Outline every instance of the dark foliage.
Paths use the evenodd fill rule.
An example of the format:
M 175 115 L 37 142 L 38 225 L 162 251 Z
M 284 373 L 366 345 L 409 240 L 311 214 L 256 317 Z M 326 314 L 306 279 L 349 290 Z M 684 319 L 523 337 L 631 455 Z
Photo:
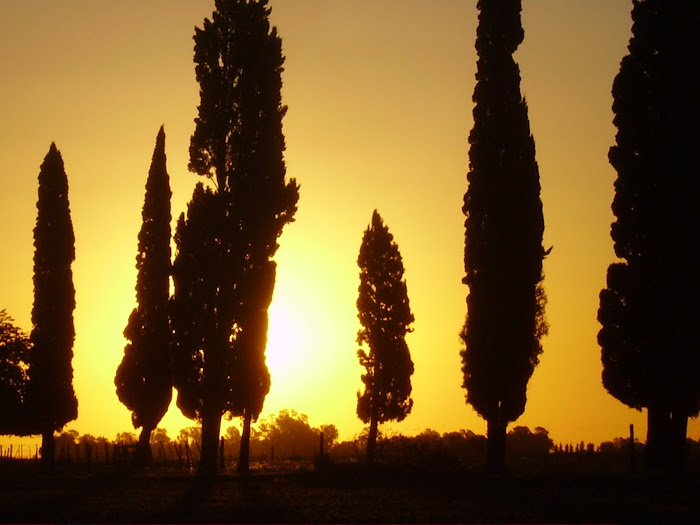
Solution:
M 462 352 L 464 380 L 468 401 L 488 423 L 489 462 L 494 469 L 502 468 L 507 423 L 517 419 L 525 410 L 527 385 L 542 350 L 540 340 L 547 330 L 544 314 L 545 297 L 542 285 L 542 262 L 545 255 L 542 244 L 544 225 L 534 140 L 530 132 L 527 105 L 520 92 L 520 73 L 512 55 L 524 37 L 520 19 L 521 0 L 482 0 L 478 2 L 479 14 L 476 45 L 478 57 L 474 103 L 474 126 L 470 135 L 468 187 L 464 200 L 466 237 L 464 282 L 470 288 L 467 300 L 468 314 L 461 335 L 465 346 Z
M 218 200 L 210 189 L 198 184 L 188 205 L 187 214 L 181 214 L 178 220 L 175 235 L 177 251 L 172 270 L 174 287 L 174 292 L 171 302 L 171 321 L 173 329 L 174 383 L 178 390 L 177 405 L 187 418 L 201 420 L 204 397 L 204 354 L 207 349 L 209 359 L 214 359 L 214 347 L 210 341 L 215 330 L 217 279 L 211 278 L 219 273 L 218 230 L 221 226 L 221 218 L 217 212 Z M 222 412 L 227 394 L 234 387 L 227 382 L 209 386 L 212 400 L 220 400 Z M 232 372 L 223 370 L 223 377 L 230 378 Z M 218 392 L 213 391 L 214 386 L 220 387 Z M 212 345 L 212 350 L 206 347 Z
M 602 349 L 603 383 L 609 393 L 630 407 L 648 410 L 647 460 L 650 467 L 670 466 L 681 469 L 688 417 L 698 416 L 700 405 L 700 347 L 697 343 L 698 296 L 700 292 L 700 179 L 698 175 L 700 140 L 696 125 L 700 119 L 700 77 L 694 72 L 700 60 L 700 3 L 680 0 L 634 0 L 632 38 L 613 85 L 616 143 L 610 150 L 609 159 L 617 174 L 612 210 L 616 218 L 611 231 L 616 255 L 623 260 L 608 267 L 607 287 L 601 292 L 598 319 L 602 326 L 597 339 Z
M 214 191 L 200 189 L 193 199 L 208 200 L 207 210 L 202 212 L 208 233 L 204 236 L 181 234 L 181 238 L 205 244 L 201 247 L 187 246 L 184 257 L 195 261 L 188 253 L 211 250 L 209 261 L 196 260 L 203 268 L 193 270 L 203 282 L 195 285 L 201 294 L 194 303 L 207 305 L 205 326 L 196 327 L 201 337 L 187 338 L 187 329 L 181 329 L 176 358 L 180 360 L 176 379 L 185 378 L 190 383 L 178 387 L 178 405 L 196 409 L 203 426 L 203 449 L 202 470 L 211 471 L 215 465 L 221 416 L 226 412 L 244 418 L 244 429 L 241 445 L 241 469 L 247 469 L 250 422 L 258 417 L 271 381 L 264 359 L 267 328 L 267 311 L 274 287 L 276 266 L 272 260 L 284 225 L 293 220 L 298 198 L 298 187 L 295 181 L 285 182 L 284 141 L 281 122 L 287 108 L 281 104 L 281 75 L 284 59 L 276 29 L 269 26 L 267 1 L 217 0 L 212 19 L 205 19 L 203 28 L 194 30 L 196 74 L 200 87 L 200 103 L 190 147 L 190 170 L 213 179 Z M 180 306 L 182 310 L 194 310 L 196 306 Z M 190 300 L 186 297 L 176 298 L 175 303 Z M 184 230 L 188 221 L 181 220 Z
M 3 308 L 0 312 L 0 408 L 0 435 L 21 435 L 26 434 L 23 406 L 26 390 L 27 375 L 26 370 L 31 344 L 29 336 L 14 324 L 13 320 Z
M 74 337 L 73 311 L 75 307 L 75 292 L 73 284 L 71 265 L 75 258 L 74 236 L 69 207 L 68 182 L 61 155 L 53 142 L 40 168 L 37 208 L 38 212 L 34 236 L 34 303 L 32 313 L 33 329 L 31 333 L 32 348 L 28 361 L 27 407 L 33 430 L 43 435 L 42 458 L 44 468 L 50 470 L 53 465 L 53 432 L 62 428 L 68 422 L 77 418 L 77 403 L 72 384 L 73 372 L 72 365 Z
M 427 429 L 420 434 L 412 437 L 400 435 L 379 438 L 376 457 L 384 464 L 406 465 L 434 469 L 475 468 L 480 469 L 483 465 L 485 454 L 487 450 L 487 437 L 467 430 L 463 430 L 441 434 L 431 429 Z M 524 426 L 517 426 L 508 432 L 506 456 L 517 466 L 532 459 L 543 460 L 555 446 L 546 429 L 538 427 L 533 431 Z
M 137 306 L 131 313 L 124 334 L 128 342 L 125 348 L 123 359 L 116 372 L 115 382 L 117 394 L 120 400 L 132 413 L 132 421 L 135 428 L 142 427 L 140 440 L 143 460 L 147 458 L 148 444 L 150 435 L 167 411 L 171 401 L 173 380 L 168 309 L 170 274 L 170 245 L 171 233 L 170 190 L 166 162 L 164 130 L 162 126 L 158 134 L 146 185 L 145 199 L 142 214 L 143 223 L 138 238 L 138 251 L 136 259 L 137 277 L 136 292 Z
M 401 421 L 410 413 L 413 403 L 410 397 L 412 387 L 410 378 L 415 370 L 405 338 L 414 320 L 410 308 L 401 255 L 392 235 L 384 224 L 379 213 L 375 210 L 369 227 L 365 230 L 358 258 L 360 273 L 359 295 L 357 300 L 358 316 L 362 328 L 358 333 L 357 340 L 361 347 L 358 351 L 358 358 L 365 371 L 362 377 L 365 392 L 358 392 L 357 414 L 362 421 L 370 424 L 367 449 L 367 460 L 372 461 L 375 451 L 378 425 L 389 420 Z
M 320 435 L 324 436 L 324 447 L 326 452 L 331 452 L 338 436 L 338 431 L 334 425 L 324 425 L 318 428 L 310 426 L 306 414 L 299 414 L 293 410 L 282 410 L 276 415 L 259 421 L 253 436 L 255 442 L 253 448 L 273 459 L 282 459 L 313 458 L 320 453 Z

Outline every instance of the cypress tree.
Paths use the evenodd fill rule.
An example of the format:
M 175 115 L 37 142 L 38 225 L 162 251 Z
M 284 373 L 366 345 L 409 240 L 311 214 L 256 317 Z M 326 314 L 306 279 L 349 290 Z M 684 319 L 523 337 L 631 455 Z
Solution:
M 463 209 L 466 218 L 465 261 L 466 277 L 462 280 L 469 288 L 466 320 L 461 335 L 464 345 L 462 353 L 464 380 L 467 401 L 487 421 L 488 443 L 487 464 L 492 471 L 502 470 L 504 461 L 507 424 L 516 420 L 525 410 L 527 385 L 542 350 L 540 340 L 547 330 L 544 314 L 545 295 L 541 284 L 544 253 L 542 242 L 544 224 L 540 195 L 539 172 L 535 157 L 535 143 L 530 131 L 527 105 L 520 91 L 520 71 L 512 56 L 524 37 L 520 16 L 521 0 L 480 0 L 476 45 L 478 56 L 474 104 L 474 125 L 469 138 L 470 168 Z
M 75 335 L 73 317 L 75 305 L 75 292 L 72 277 L 71 265 L 75 258 L 74 235 L 69 206 L 67 178 L 62 157 L 53 142 L 40 168 L 37 208 L 38 212 L 34 235 L 34 303 L 32 313 L 33 328 L 30 336 L 32 345 L 28 365 L 27 403 L 32 426 L 37 432 L 42 434 L 42 449 L 41 462 L 43 470 L 53 470 L 55 449 L 54 432 L 61 429 L 66 423 L 77 418 L 77 402 L 72 385 L 73 371 L 72 366 L 73 346 Z
M 370 424 L 366 454 L 368 462 L 372 462 L 375 456 L 378 425 L 391 420 L 402 421 L 411 411 L 413 402 L 410 396 L 412 388 L 410 378 L 415 370 L 405 338 L 414 320 L 409 303 L 402 259 L 397 245 L 379 214 L 375 209 L 370 226 L 365 230 L 358 258 L 360 273 L 359 295 L 357 301 L 358 317 L 363 328 L 358 333 L 357 340 L 360 346 L 358 358 L 365 371 L 362 377 L 364 392 L 358 392 L 357 415 L 365 423 Z M 366 344 L 369 352 L 362 348 Z
M 173 331 L 174 383 L 177 389 L 177 405 L 186 417 L 202 422 L 204 427 L 206 409 L 211 407 L 223 414 L 231 391 L 232 363 L 226 350 L 214 345 L 217 327 L 217 292 L 221 270 L 218 240 L 222 219 L 218 211 L 219 201 L 211 190 L 200 183 L 196 187 L 186 213 L 179 216 L 175 234 L 175 241 L 177 249 L 172 272 L 173 276 L 174 292 L 171 302 L 170 314 Z
M 611 232 L 618 261 L 608 267 L 606 288 L 601 291 L 598 319 L 602 326 L 597 339 L 602 349 L 603 383 L 610 394 L 634 409 L 647 408 L 648 424 L 646 459 L 648 468 L 682 469 L 688 418 L 697 416 L 700 409 L 700 350 L 696 339 L 698 308 L 696 298 L 700 293 L 700 185 L 699 168 L 700 135 L 696 131 L 700 113 L 700 81 L 694 70 L 700 61 L 700 3 L 678 0 L 634 0 L 632 14 L 632 38 L 612 88 L 616 143 L 610 148 L 609 159 L 617 174 L 612 208 L 615 218 Z
M 200 103 L 190 147 L 190 170 L 212 179 L 215 188 L 209 197 L 198 196 L 213 201 L 210 212 L 216 225 L 209 228 L 216 233 L 214 263 L 204 263 L 210 272 L 202 277 L 211 283 L 203 287 L 214 295 L 206 299 L 206 303 L 215 305 L 211 330 L 204 336 L 202 374 L 183 373 L 182 377 L 196 378 L 201 384 L 199 406 L 203 435 L 201 471 L 215 471 L 221 417 L 226 412 L 244 419 L 239 468 L 247 470 L 250 423 L 258 417 L 270 385 L 269 373 L 264 362 L 267 310 L 274 286 L 275 267 L 272 259 L 278 247 L 277 241 L 285 224 L 294 220 L 299 189 L 294 180 L 285 182 L 284 141 L 281 122 L 287 108 L 281 104 L 281 76 L 284 59 L 277 30 L 270 27 L 268 0 L 216 0 L 212 20 L 206 19 L 203 28 L 194 31 L 196 74 L 200 87 Z M 175 357 L 184 359 L 181 366 L 192 365 L 191 348 Z
M 139 462 L 145 466 L 150 452 L 150 435 L 167 411 L 172 397 L 172 361 L 170 349 L 170 327 L 168 313 L 170 269 L 170 222 L 171 218 L 170 205 L 171 194 L 166 164 L 164 130 L 162 126 L 158 134 L 146 185 L 145 199 L 142 214 L 142 225 L 138 238 L 138 253 L 136 258 L 137 278 L 136 290 L 137 306 L 133 309 L 124 332 L 127 343 L 122 361 L 116 372 L 115 381 L 117 394 L 120 400 L 132 413 L 132 422 L 135 428 L 142 427 L 139 439 Z

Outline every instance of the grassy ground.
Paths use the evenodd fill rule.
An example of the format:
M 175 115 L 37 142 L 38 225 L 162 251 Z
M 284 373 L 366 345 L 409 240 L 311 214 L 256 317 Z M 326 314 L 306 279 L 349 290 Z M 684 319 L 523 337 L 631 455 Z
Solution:
M 193 474 L 175 471 L 138 474 L 106 470 L 92 474 L 64 472 L 48 476 L 37 476 L 35 468 L 0 471 L 0 521 L 28 523 L 140 523 L 157 522 L 182 523 L 599 523 L 700 523 L 700 478 L 695 474 L 673 479 L 640 475 L 576 473 L 516 474 L 493 477 L 470 471 L 417 469 L 390 467 L 369 468 L 361 464 L 334 465 L 328 471 L 256 471 L 249 475 L 223 474 L 205 482 Z

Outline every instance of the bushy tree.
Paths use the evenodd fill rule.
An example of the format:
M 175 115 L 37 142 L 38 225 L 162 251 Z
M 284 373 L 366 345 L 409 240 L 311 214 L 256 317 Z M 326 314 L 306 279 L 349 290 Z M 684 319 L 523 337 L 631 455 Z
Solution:
M 200 87 L 200 103 L 190 147 L 190 170 L 212 179 L 213 191 L 200 190 L 194 198 L 209 201 L 207 234 L 203 239 L 204 247 L 188 246 L 188 253 L 212 249 L 212 259 L 191 270 L 203 280 L 196 288 L 204 293 L 194 301 L 208 306 L 203 313 L 207 321 L 192 340 L 180 338 L 176 358 L 181 360 L 176 378 L 187 378 L 181 391 L 179 387 L 178 404 L 201 419 L 203 431 L 201 471 L 209 473 L 215 469 L 221 418 L 227 412 L 244 419 L 239 469 L 247 470 L 251 421 L 258 417 L 271 381 L 264 360 L 267 326 L 267 309 L 271 301 L 276 267 L 272 259 L 278 247 L 277 240 L 285 224 L 293 220 L 298 198 L 296 181 L 285 181 L 283 118 L 287 108 L 281 104 L 281 76 L 283 61 L 280 39 L 275 28 L 270 27 L 268 1 L 217 0 L 211 20 L 206 18 L 203 28 L 194 31 L 196 74 Z M 182 295 L 175 303 L 187 301 Z M 182 306 L 183 311 L 197 308 Z M 196 245 L 197 236 L 189 236 Z
M 700 3 L 677 0 L 634 0 L 632 14 L 632 38 L 613 85 L 614 124 L 617 128 L 616 144 L 610 148 L 609 159 L 617 174 L 612 210 L 616 218 L 611 233 L 616 254 L 621 260 L 608 267 L 606 288 L 601 292 L 598 319 L 602 326 L 597 339 L 602 349 L 603 383 L 610 394 L 634 409 L 647 408 L 648 422 L 646 456 L 648 467 L 682 468 L 688 417 L 696 417 L 700 409 L 700 347 L 697 342 L 698 297 L 700 289 L 700 179 L 698 175 L 700 142 L 697 124 L 700 119 L 700 78 L 694 72 L 700 60 Z
M 550 438 L 547 430 L 541 427 L 535 428 L 534 432 L 525 426 L 515 426 L 508 434 L 507 452 L 510 457 L 519 458 L 533 457 L 547 455 L 554 446 L 554 441 Z
M 38 212 L 34 236 L 34 303 L 32 313 L 33 328 L 31 334 L 32 349 L 29 355 L 27 394 L 28 416 L 34 431 L 42 434 L 42 469 L 53 470 L 55 450 L 54 432 L 61 429 L 68 422 L 77 418 L 77 402 L 72 385 L 73 371 L 72 366 L 73 346 L 75 335 L 73 317 L 75 305 L 75 292 L 72 277 L 71 265 L 75 258 L 74 235 L 69 206 L 67 178 L 62 157 L 53 142 L 40 168 L 37 208 Z
M 276 416 L 272 416 L 266 421 L 260 421 L 257 426 L 259 434 L 259 439 L 265 443 L 265 447 L 269 450 L 274 449 L 275 458 L 308 457 L 313 457 L 319 449 L 319 431 L 308 424 L 308 417 L 304 414 L 298 414 L 294 411 L 282 410 Z
M 358 317 L 362 326 L 357 339 L 360 346 L 358 357 L 366 372 L 362 376 L 365 392 L 358 392 L 357 415 L 365 423 L 370 424 L 366 453 L 369 462 L 374 459 L 379 424 L 392 420 L 401 421 L 410 413 L 413 403 L 410 396 L 412 388 L 410 378 L 415 370 L 405 338 L 414 320 L 409 303 L 402 259 L 397 245 L 379 214 L 375 209 L 370 226 L 365 230 L 358 258 L 360 273 L 359 295 L 357 301 Z
M 23 408 L 26 392 L 27 375 L 26 370 L 31 344 L 29 336 L 14 324 L 14 321 L 3 308 L 0 312 L 0 408 L 0 435 L 22 435 L 26 434 L 25 414 Z
M 168 309 L 170 274 L 170 222 L 171 218 L 170 203 L 171 194 L 166 164 L 164 130 L 162 126 L 158 134 L 146 185 L 145 200 L 142 212 L 142 225 L 138 238 L 138 251 L 136 259 L 137 277 L 136 291 L 137 305 L 131 313 L 124 334 L 127 341 L 122 361 L 116 372 L 115 382 L 117 394 L 120 400 L 132 413 L 132 421 L 135 428 L 141 427 L 138 459 L 143 466 L 148 461 L 150 435 L 167 411 L 172 397 L 173 378 Z
M 466 321 L 461 334 L 464 345 L 462 353 L 464 380 L 467 401 L 487 421 L 488 443 L 487 461 L 490 469 L 499 470 L 504 466 L 506 426 L 525 411 L 527 385 L 542 350 L 540 340 L 547 330 L 544 315 L 545 295 L 541 284 L 544 253 L 542 242 L 544 225 L 534 139 L 530 132 L 527 105 L 520 91 L 520 73 L 513 54 L 524 37 L 520 16 L 521 0 L 480 0 L 476 45 L 478 56 L 473 116 L 474 124 L 469 139 L 470 168 L 463 209 L 466 219 L 465 265 L 466 275 L 463 281 L 469 288 Z

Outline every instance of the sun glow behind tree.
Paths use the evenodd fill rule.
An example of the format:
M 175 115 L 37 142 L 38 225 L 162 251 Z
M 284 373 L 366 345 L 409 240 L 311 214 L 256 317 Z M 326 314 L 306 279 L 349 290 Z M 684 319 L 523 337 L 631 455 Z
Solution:
M 290 407 L 307 414 L 312 425 L 335 422 L 344 440 L 363 430 L 354 410 L 361 369 L 356 358 L 357 251 L 370 207 L 379 207 L 390 220 L 404 259 L 416 326 L 407 339 L 416 370 L 412 380 L 415 406 L 404 422 L 389 428 L 416 434 L 429 427 L 441 432 L 465 427 L 483 434 L 484 422 L 463 403 L 458 340 L 455 334 L 464 320 L 462 196 L 466 169 L 465 134 L 470 128 L 475 66 L 474 39 L 477 17 L 475 2 L 368 0 L 271 0 L 273 23 L 284 37 L 283 103 L 290 107 L 284 121 L 287 171 L 303 188 L 295 223 L 286 228 L 277 255 L 277 282 L 271 306 L 267 359 L 272 382 L 262 416 Z M 92 2 L 38 2 L 0 2 L 0 62 L 13 74 L 0 76 L 0 139 L 5 175 L 0 178 L 0 222 L 8 247 L 0 263 L 3 304 L 21 328 L 31 329 L 33 229 L 35 217 L 37 167 L 52 139 L 66 152 L 77 257 L 72 269 L 76 286 L 74 384 L 80 407 L 79 418 L 68 427 L 109 438 L 131 428 L 130 415 L 114 394 L 113 379 L 126 345 L 121 332 L 134 304 L 134 241 L 142 220 L 144 161 L 153 153 L 153 133 L 162 122 L 167 126 L 173 219 L 185 209 L 197 178 L 187 171 L 189 143 L 199 97 L 192 58 L 192 28 L 212 13 L 213 0 L 151 1 Z M 555 440 L 600 441 L 624 434 L 630 422 L 642 436 L 646 419 L 610 397 L 600 385 L 600 357 L 596 349 L 598 293 L 613 255 L 609 234 L 614 173 L 606 158 L 613 136 L 610 87 L 630 37 L 630 2 L 527 0 L 522 21 L 528 37 L 517 52 L 537 146 L 547 227 L 544 245 L 556 247 L 545 263 L 550 328 L 541 363 L 530 384 L 527 411 L 516 424 L 546 427 Z M 176 437 L 180 428 L 191 425 L 173 405 L 161 423 Z M 274 335 L 278 323 L 290 321 L 298 335 L 297 344 Z M 294 366 L 275 368 L 276 355 L 284 355 Z M 700 421 L 690 421 L 689 434 L 697 439 Z M 562 376 L 575 371 L 563 387 Z

